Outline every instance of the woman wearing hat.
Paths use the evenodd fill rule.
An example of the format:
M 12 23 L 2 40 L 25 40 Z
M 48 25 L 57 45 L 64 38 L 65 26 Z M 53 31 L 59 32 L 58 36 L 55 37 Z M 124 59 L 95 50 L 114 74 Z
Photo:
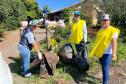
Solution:
M 90 54 L 90 57 L 95 56 L 99 58 L 99 61 L 102 67 L 103 79 L 103 84 L 108 84 L 107 81 L 108 83 L 109 75 L 109 70 L 110 64 L 112 60 L 117 60 L 116 52 L 117 48 L 117 39 L 120 32 L 119 30 L 115 28 L 110 25 L 110 19 L 108 14 L 103 14 L 101 18 L 101 29 L 98 31 L 96 39 L 92 50 Z

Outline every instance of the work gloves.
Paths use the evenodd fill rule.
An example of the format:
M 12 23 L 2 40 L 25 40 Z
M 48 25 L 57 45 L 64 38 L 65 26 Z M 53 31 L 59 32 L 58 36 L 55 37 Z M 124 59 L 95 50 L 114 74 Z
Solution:
M 38 56 L 39 60 L 43 60 L 41 59 L 43 58 L 41 53 L 38 53 Z

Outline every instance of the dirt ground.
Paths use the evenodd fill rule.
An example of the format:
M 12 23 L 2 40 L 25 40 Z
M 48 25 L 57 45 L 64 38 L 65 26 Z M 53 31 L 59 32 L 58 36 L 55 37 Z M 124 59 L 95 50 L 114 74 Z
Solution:
M 8 64 L 12 62 L 13 61 L 7 58 L 10 57 L 15 57 L 19 55 L 18 46 L 19 41 L 20 37 L 20 30 L 17 30 L 13 31 L 8 31 L 4 33 L 5 35 L 5 37 L 1 43 L 0 41 L 0 51 L 1 51 L 3 55 L 5 60 Z M 35 30 L 34 33 L 37 41 L 43 40 L 46 36 L 45 35 L 45 30 L 43 29 L 39 29 L 39 28 Z
M 126 62 L 121 62 L 119 65 L 115 66 L 111 66 L 110 69 L 110 79 L 108 83 L 109 84 L 126 84 Z M 95 77 L 99 79 L 102 80 L 102 73 L 99 69 L 98 72 L 94 74 L 94 78 Z

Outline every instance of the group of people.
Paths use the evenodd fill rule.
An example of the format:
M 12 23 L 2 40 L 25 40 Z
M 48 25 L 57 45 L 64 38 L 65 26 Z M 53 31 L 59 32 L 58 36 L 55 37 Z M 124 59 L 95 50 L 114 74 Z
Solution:
M 91 57 L 95 56 L 99 58 L 99 63 L 101 64 L 103 77 L 103 84 L 108 84 L 109 76 L 109 70 L 110 64 L 113 59 L 113 61 L 117 60 L 117 54 L 116 56 L 117 46 L 117 42 L 118 36 L 120 32 L 118 29 L 110 25 L 111 19 L 109 16 L 109 14 L 103 14 L 101 17 L 101 29 L 97 32 L 96 39 L 95 41 L 92 49 L 89 53 L 89 57 Z M 79 49 L 81 45 L 79 44 L 83 41 L 84 42 L 84 46 L 88 45 L 87 44 L 87 31 L 86 22 L 85 20 L 81 20 L 80 16 L 80 12 L 79 11 L 75 11 L 74 13 L 74 17 L 73 21 L 74 20 L 72 24 L 71 25 L 71 31 L 70 40 L 69 40 L 70 42 L 75 44 L 76 48 L 77 51 L 81 50 Z M 83 60 L 86 56 L 85 55 L 86 52 L 83 51 L 82 56 Z
M 91 57 L 95 56 L 99 58 L 99 61 L 102 67 L 103 79 L 103 84 L 107 84 L 109 77 L 109 70 L 110 64 L 112 60 L 117 60 L 116 52 L 117 46 L 117 42 L 118 36 L 120 31 L 117 28 L 113 27 L 110 25 L 111 19 L 109 16 L 109 14 L 103 14 L 101 18 L 101 29 L 97 32 L 96 39 L 94 43 L 94 45 L 89 55 Z M 30 56 L 30 51 L 32 48 L 36 48 L 35 49 L 38 54 L 38 58 L 41 60 L 42 59 L 42 55 L 38 46 L 35 39 L 33 32 L 36 28 L 36 24 L 33 23 L 29 25 L 23 30 L 21 37 L 21 39 L 18 46 L 21 54 L 22 60 L 22 74 L 26 77 L 32 76 L 29 70 Z M 84 45 L 85 46 L 87 46 L 87 30 L 86 21 L 81 19 L 80 15 L 80 11 L 74 11 L 74 15 L 73 22 L 71 25 L 71 31 L 70 35 L 69 42 L 75 44 L 75 46 L 78 53 L 80 51 L 80 47 L 82 47 L 83 45 L 81 45 L 79 44 L 83 42 Z M 87 58 L 87 52 L 82 51 L 82 55 L 81 55 L 83 59 Z

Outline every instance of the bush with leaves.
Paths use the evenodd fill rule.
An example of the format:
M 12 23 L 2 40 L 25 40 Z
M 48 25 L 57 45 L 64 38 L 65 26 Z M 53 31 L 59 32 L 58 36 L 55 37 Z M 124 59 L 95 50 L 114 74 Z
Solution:
M 0 0 L 0 32 L 3 32 L 5 30 L 13 30 L 18 28 L 19 26 L 20 21 L 25 20 L 26 20 L 27 15 L 28 16 L 32 16 L 30 17 L 36 18 L 41 15 L 42 11 L 38 8 L 38 4 L 34 1 L 36 0 Z
M 2 29 L 9 30 L 16 29 L 18 27 L 19 23 L 19 21 L 24 20 L 22 19 L 26 18 L 26 10 L 24 4 L 19 0 L 8 0 L 10 1 L 6 0 L 1 0 L 0 3 L 1 1 L 0 6 L 0 17 L 2 17 L 1 21 L 0 19 L 0 24 L 1 27 Z M 5 25 L 3 26 L 1 26 L 1 25 Z M 2 28 L 3 27 L 5 28 Z

